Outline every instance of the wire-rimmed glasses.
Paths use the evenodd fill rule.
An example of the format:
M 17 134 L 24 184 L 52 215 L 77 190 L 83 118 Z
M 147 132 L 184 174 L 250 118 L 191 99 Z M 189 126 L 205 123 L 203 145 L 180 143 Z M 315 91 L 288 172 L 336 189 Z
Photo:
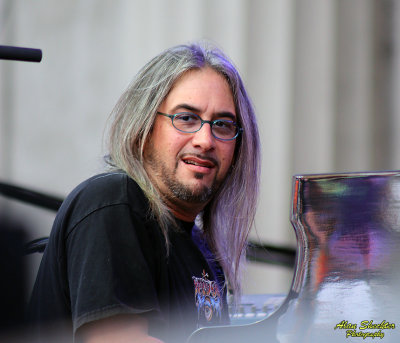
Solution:
M 170 118 L 174 127 L 179 131 L 186 133 L 194 133 L 200 130 L 205 123 L 210 124 L 211 128 L 211 133 L 215 138 L 220 140 L 227 141 L 236 139 L 243 129 L 239 127 L 237 123 L 233 121 L 224 119 L 219 119 L 211 121 L 204 120 L 198 115 L 194 113 L 188 112 L 182 112 L 174 114 L 168 114 L 160 112 L 156 113 Z

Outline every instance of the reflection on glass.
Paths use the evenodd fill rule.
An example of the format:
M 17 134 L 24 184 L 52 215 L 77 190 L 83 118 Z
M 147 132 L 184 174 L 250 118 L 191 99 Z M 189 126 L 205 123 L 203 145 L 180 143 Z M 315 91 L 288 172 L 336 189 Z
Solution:
M 322 340 L 341 341 L 345 339 L 347 330 L 333 330 L 336 325 L 344 320 L 359 327 L 361 322 L 366 320 L 380 323 L 384 320 L 397 324 L 400 317 L 398 289 L 399 285 L 400 229 L 400 174 L 388 172 L 340 175 L 298 176 L 294 178 L 294 191 L 292 220 L 298 240 L 298 258 L 292 291 L 288 299 L 286 308 L 282 308 L 278 322 L 277 335 L 280 342 L 318 342 Z M 397 340 L 400 328 L 396 331 L 386 332 L 385 342 Z

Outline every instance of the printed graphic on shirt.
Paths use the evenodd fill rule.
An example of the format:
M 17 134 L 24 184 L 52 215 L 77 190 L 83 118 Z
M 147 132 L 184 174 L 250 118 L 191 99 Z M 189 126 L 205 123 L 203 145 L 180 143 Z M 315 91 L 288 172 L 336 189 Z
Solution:
M 208 275 L 203 269 L 202 277 L 200 278 L 192 276 L 194 283 L 195 295 L 195 299 L 198 315 L 199 322 L 204 322 L 204 318 L 209 323 L 215 315 L 217 318 L 221 319 L 222 307 L 222 301 L 220 292 L 217 282 L 208 280 Z

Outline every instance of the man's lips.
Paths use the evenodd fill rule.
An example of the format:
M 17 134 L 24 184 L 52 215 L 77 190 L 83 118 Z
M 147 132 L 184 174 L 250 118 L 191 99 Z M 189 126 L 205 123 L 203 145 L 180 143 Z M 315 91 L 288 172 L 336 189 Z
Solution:
M 197 169 L 198 171 L 205 170 L 209 170 L 216 167 L 218 163 L 214 158 L 210 157 L 196 156 L 190 155 L 186 155 L 181 158 L 181 159 L 185 164 L 189 166 L 193 166 L 193 169 Z

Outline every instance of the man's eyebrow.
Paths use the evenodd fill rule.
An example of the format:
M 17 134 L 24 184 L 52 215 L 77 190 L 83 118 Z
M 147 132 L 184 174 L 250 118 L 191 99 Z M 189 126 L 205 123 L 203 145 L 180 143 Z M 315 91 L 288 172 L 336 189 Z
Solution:
M 172 109 L 173 113 L 177 113 L 175 112 L 179 109 L 183 109 L 192 112 L 201 112 L 201 110 L 191 105 L 184 103 L 183 104 L 179 104 L 177 105 Z
M 176 113 L 179 109 L 183 109 L 188 111 L 196 113 L 200 113 L 201 111 L 200 109 L 188 104 L 184 103 L 183 104 L 179 104 L 175 106 L 172 110 L 172 113 Z M 218 112 L 214 114 L 218 117 L 226 117 L 231 119 L 234 121 L 236 120 L 236 116 L 233 113 L 229 112 L 221 111 L 223 112 Z

